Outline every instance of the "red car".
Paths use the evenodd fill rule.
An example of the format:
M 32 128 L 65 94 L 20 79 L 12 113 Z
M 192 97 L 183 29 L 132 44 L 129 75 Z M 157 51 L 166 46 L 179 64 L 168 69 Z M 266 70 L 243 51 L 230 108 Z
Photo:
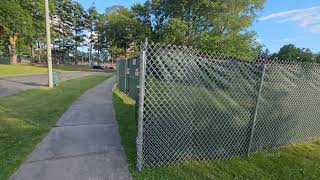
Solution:
M 112 64 L 103 64 L 102 67 L 104 70 L 110 69 L 114 69 L 114 65 Z

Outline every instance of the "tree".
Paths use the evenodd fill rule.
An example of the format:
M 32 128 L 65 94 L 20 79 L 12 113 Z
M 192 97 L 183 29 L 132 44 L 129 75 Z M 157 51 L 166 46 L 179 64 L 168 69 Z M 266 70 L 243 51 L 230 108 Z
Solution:
M 280 51 L 273 56 L 275 56 L 279 59 L 284 60 L 295 61 L 310 62 L 314 62 L 316 61 L 315 56 L 310 49 L 304 48 L 298 48 L 293 45 L 294 44 L 288 44 L 290 45 L 285 45 L 279 50 Z
M 88 39 L 90 40 L 89 44 L 89 60 L 93 66 L 92 55 L 92 51 L 95 43 L 96 45 L 97 41 L 97 38 L 95 33 L 96 31 L 96 27 L 98 23 L 99 17 L 100 16 L 98 12 L 97 11 L 96 7 L 93 4 L 88 10 L 85 15 L 85 22 L 86 28 L 89 32 L 89 36 Z
M 126 8 L 121 6 L 117 6 L 110 9 L 107 9 L 106 13 L 99 21 L 98 30 L 100 35 L 100 43 L 103 43 L 106 48 L 107 46 L 110 51 L 113 57 L 124 56 L 128 56 L 128 48 L 134 48 L 138 44 L 143 41 L 144 35 L 149 33 L 143 24 L 138 21 L 134 15 L 133 12 Z
M 137 19 L 147 27 L 151 33 L 149 39 L 150 39 L 155 42 L 158 42 L 162 40 L 164 35 L 164 29 L 165 25 L 168 20 L 168 15 L 165 10 L 165 1 L 163 0 L 147 0 L 143 5 L 139 4 L 135 4 L 132 8 L 132 10 L 134 13 Z M 149 36 L 149 34 L 145 36 Z
M 270 50 L 268 48 L 262 47 L 260 53 L 259 51 L 259 55 L 258 59 L 262 59 L 269 60 L 273 58 L 271 52 L 270 54 Z
M 84 41 L 85 39 L 84 40 L 85 35 L 83 33 L 85 29 L 85 13 L 83 8 L 81 4 L 77 2 L 72 2 L 72 22 L 73 38 L 75 53 L 75 58 L 77 62 L 78 48 L 79 47 L 80 47 Z
M 164 26 L 163 35 L 164 33 L 163 42 L 171 44 L 184 44 L 185 38 L 185 33 L 188 27 L 188 26 L 186 22 L 179 19 L 173 18 L 171 18 L 168 23 Z
M 317 63 L 320 63 L 320 53 L 319 53 L 315 55 L 315 58 Z
M 83 45 L 83 43 L 85 40 L 85 35 L 84 33 L 86 29 L 86 15 L 84 9 L 81 4 L 77 2 L 73 2 L 72 0 L 56 0 L 54 11 L 52 18 L 53 22 L 54 40 L 55 44 L 59 47 L 56 51 L 64 54 L 74 50 L 75 59 L 77 62 L 78 54 L 78 48 Z
M 316 62 L 315 55 L 309 48 L 302 48 L 301 50 L 300 48 L 300 53 L 298 59 L 299 60 L 305 62 Z
M 138 4 L 133 6 L 133 10 L 138 20 L 149 26 L 152 31 L 152 40 L 158 42 L 169 42 L 180 45 L 193 46 L 205 50 L 222 52 L 242 58 L 252 58 L 257 56 L 257 53 L 261 50 L 261 46 L 255 39 L 256 34 L 248 29 L 256 17 L 256 12 L 262 9 L 264 4 L 264 0 L 253 0 L 247 1 L 229 0 L 225 1 L 219 0 L 212 1 L 204 0 L 149 0 L 143 5 Z M 177 35 L 175 39 L 172 33 Z
M 45 15 L 44 17 L 45 11 L 45 4 L 43 0 L 24 0 L 22 4 L 26 10 L 30 13 L 33 19 L 33 25 L 34 29 L 33 34 L 30 34 L 30 36 L 25 36 L 19 39 L 23 39 L 24 41 L 23 45 L 24 45 L 31 51 L 29 51 L 32 58 L 33 60 L 34 55 L 34 51 L 36 43 L 37 40 L 41 40 L 43 43 L 45 40 Z M 49 5 L 51 10 L 53 6 L 53 2 L 52 1 Z
M 65 54 L 71 50 L 73 46 L 72 31 L 73 20 L 72 19 L 72 2 L 69 0 L 56 0 L 54 6 L 54 10 L 51 16 L 52 21 L 53 37 L 56 48 L 54 48 L 55 52 L 60 54 L 58 55 L 60 55 L 59 61 L 61 62 L 65 55 Z
M 16 0 L 2 0 L 0 8 L 0 27 L 2 34 L 8 41 L 9 42 L 8 51 L 10 55 L 10 59 L 12 64 L 18 63 L 17 62 L 17 45 L 18 37 L 30 37 L 35 32 L 33 18 L 29 11 L 25 8 L 28 4 L 25 3 L 30 3 L 30 1 Z

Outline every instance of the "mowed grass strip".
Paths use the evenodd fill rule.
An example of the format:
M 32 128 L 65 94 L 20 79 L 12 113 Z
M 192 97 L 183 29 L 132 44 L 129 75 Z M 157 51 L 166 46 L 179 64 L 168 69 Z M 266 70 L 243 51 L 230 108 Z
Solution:
M 194 161 L 173 165 L 167 165 L 156 167 L 147 167 L 141 172 L 138 171 L 136 167 L 136 140 L 137 122 L 135 116 L 135 106 L 130 99 L 122 94 L 119 90 L 114 89 L 113 101 L 123 146 L 128 160 L 130 171 L 134 179 L 182 179 L 180 180 L 189 179 L 298 179 L 319 179 L 320 175 L 320 141 L 316 141 L 309 143 L 304 143 L 292 145 L 272 150 L 257 152 L 248 157 L 231 158 L 231 159 L 219 161 Z
M 57 87 L 50 89 L 44 87 L 25 91 L 12 96 L 4 97 L 0 98 L 0 179 L 6 179 L 25 161 L 27 156 L 35 147 L 55 124 L 60 117 L 76 99 L 80 96 L 87 90 L 97 85 L 112 75 L 110 74 L 102 74 L 104 75 L 89 76 L 70 80 L 63 82 Z
M 47 71 L 47 69 L 42 67 L 38 67 L 25 65 L 1 65 L 0 63 L 0 77 L 3 76 L 15 75 L 24 74 L 33 74 L 46 73 Z

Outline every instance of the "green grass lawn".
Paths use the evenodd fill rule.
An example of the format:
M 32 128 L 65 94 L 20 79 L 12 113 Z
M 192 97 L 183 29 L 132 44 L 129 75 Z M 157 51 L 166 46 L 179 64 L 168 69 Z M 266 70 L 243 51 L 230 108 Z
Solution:
M 21 74 L 29 74 L 46 73 L 47 71 L 47 69 L 45 68 L 32 66 L 22 65 L 1 65 L 0 63 L 0 76 L 16 75 Z
M 134 179 L 218 179 L 319 179 L 320 175 L 320 141 L 316 141 L 311 143 L 306 143 L 291 145 L 281 148 L 255 153 L 248 157 L 231 158 L 231 159 L 220 161 L 187 162 L 176 165 L 168 165 L 150 168 L 149 166 L 140 173 L 136 168 L 136 143 L 135 145 L 136 137 L 137 123 L 135 117 L 135 107 L 134 102 L 124 95 L 119 90 L 114 89 L 113 101 L 123 146 L 128 160 L 130 171 Z
M 107 78 L 112 76 L 108 74 L 103 75 L 89 76 L 63 82 L 57 87 L 50 89 L 44 87 L 25 91 L 12 96 L 4 97 L 0 97 L 0 175 L 0 179 L 6 179 L 25 161 L 26 157 L 42 139 L 61 116 L 75 100 L 87 90 L 97 85 Z
M 34 74 L 47 73 L 47 66 L 46 64 L 42 64 L 24 65 L 19 65 L 21 64 L 15 65 L 4 65 L 0 64 L 0 76 L 7 76 L 25 74 Z M 89 71 L 93 69 L 89 66 L 81 65 L 53 65 L 53 69 L 55 70 L 62 71 Z

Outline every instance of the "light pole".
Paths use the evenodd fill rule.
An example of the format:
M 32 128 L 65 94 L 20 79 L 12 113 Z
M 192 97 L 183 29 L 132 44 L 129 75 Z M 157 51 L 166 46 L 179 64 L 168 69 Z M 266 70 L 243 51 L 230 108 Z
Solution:
M 52 67 L 52 63 L 51 42 L 50 26 L 49 11 L 49 5 L 48 0 L 45 0 L 45 9 L 46 25 L 46 29 L 47 47 L 47 55 L 48 73 L 48 84 L 51 89 L 53 86 L 53 76 Z

